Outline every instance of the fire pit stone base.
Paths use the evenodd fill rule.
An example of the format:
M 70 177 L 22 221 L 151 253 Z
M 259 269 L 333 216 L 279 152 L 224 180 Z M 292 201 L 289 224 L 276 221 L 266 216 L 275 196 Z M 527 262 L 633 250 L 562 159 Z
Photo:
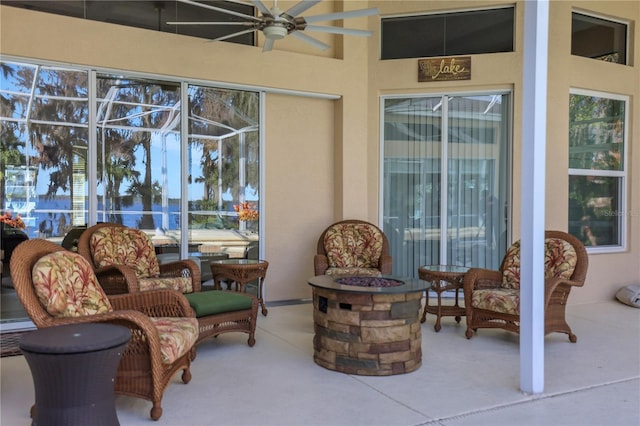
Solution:
M 419 314 L 422 292 L 383 294 L 371 294 L 353 293 L 313 287 L 314 316 L 314 361 L 325 368 L 349 374 L 380 376 L 408 373 L 415 370 L 421 366 L 421 325 L 419 321 Z

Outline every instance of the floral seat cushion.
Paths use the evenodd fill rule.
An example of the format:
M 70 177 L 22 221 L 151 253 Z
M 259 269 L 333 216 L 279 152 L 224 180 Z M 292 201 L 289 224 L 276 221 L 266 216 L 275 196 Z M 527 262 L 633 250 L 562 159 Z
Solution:
M 518 241 L 511 246 L 507 252 L 503 266 L 503 273 L 501 287 L 488 289 L 475 290 L 472 294 L 472 306 L 477 308 L 514 315 L 519 315 L 520 299 L 520 242 Z M 571 244 L 564 240 L 555 238 L 547 238 L 545 242 L 545 279 L 556 277 L 570 279 L 576 266 L 577 258 L 575 250 Z
M 198 337 L 199 333 L 198 323 L 196 318 L 184 317 L 161 317 L 153 318 L 151 319 L 159 333 L 161 347 L 162 361 L 167 364 L 171 364 L 190 350 L 194 345 Z
M 324 245 L 327 253 L 328 263 L 330 268 L 378 268 L 379 264 L 379 260 L 382 253 L 383 237 L 380 230 L 375 227 L 368 224 L 337 224 L 331 227 L 326 233 L 324 239 Z
M 474 290 L 472 294 L 472 299 L 471 303 L 473 307 L 491 311 L 514 315 L 519 315 L 520 297 L 519 289 L 499 288 L 494 288 L 492 289 L 486 289 Z
M 55 317 L 77 317 L 112 312 L 113 308 L 108 298 L 100 286 L 90 265 L 83 257 L 75 253 L 67 251 L 58 251 L 44 256 L 37 261 L 32 270 L 32 277 L 37 296 L 49 314 Z M 150 317 L 157 329 L 160 337 L 162 359 L 164 363 L 172 363 L 192 348 L 199 334 L 197 318 L 183 317 Z
M 160 289 L 172 289 L 177 290 L 183 293 L 191 293 L 193 290 L 192 281 L 191 277 L 170 277 L 166 278 L 160 277 L 151 277 L 147 278 L 143 278 L 139 279 L 139 287 L 141 291 Z

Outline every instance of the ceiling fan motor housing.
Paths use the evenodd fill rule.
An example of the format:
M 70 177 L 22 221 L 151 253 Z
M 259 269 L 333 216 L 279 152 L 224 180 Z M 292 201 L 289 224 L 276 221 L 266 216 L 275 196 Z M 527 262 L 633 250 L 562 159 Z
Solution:
M 273 39 L 275 40 L 284 38 L 288 33 L 288 31 L 286 27 L 276 23 L 269 26 L 263 27 L 263 32 L 266 38 Z

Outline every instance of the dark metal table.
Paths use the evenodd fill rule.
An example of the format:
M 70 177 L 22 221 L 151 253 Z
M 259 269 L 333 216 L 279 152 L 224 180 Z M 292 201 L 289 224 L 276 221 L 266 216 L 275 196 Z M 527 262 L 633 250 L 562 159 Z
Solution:
M 115 405 L 114 385 L 117 368 L 122 354 L 130 338 L 130 330 L 119 325 L 96 323 L 86 323 L 43 328 L 30 332 L 21 339 L 20 346 L 32 373 L 35 391 L 35 404 L 31 409 L 32 425 L 64 426 L 77 425 L 119 425 Z
M 435 306 L 429 305 L 429 291 L 426 292 L 425 304 L 421 322 L 425 322 L 427 313 L 436 314 L 436 321 L 434 328 L 437 333 L 441 328 L 441 317 L 446 316 L 454 316 L 457 323 L 461 322 L 461 317 L 466 314 L 465 308 L 459 306 L 459 292 L 463 285 L 464 276 L 469 268 L 467 267 L 455 265 L 427 265 L 419 268 L 418 271 L 420 279 L 431 283 L 430 289 L 437 293 L 437 303 Z M 450 290 L 455 290 L 455 304 L 452 306 L 442 306 L 442 293 Z

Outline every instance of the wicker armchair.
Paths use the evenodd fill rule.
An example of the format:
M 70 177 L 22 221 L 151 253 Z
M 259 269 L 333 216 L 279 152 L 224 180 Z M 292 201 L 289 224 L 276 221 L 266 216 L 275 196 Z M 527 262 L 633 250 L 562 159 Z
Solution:
M 390 252 L 388 239 L 378 227 L 368 222 L 357 220 L 345 220 L 333 224 L 324 230 L 319 238 L 317 246 L 317 253 L 314 257 L 314 265 L 315 275 L 365 275 L 374 276 L 391 274 L 392 268 L 392 259 Z
M 157 258 L 153 244 L 147 234 L 142 231 L 117 224 L 107 223 L 102 223 L 90 227 L 83 232 L 78 241 L 77 251 L 91 264 L 102 287 L 107 294 L 120 294 L 152 289 L 167 288 L 178 290 L 184 293 L 199 292 L 201 288 L 201 273 L 197 264 L 190 260 L 181 260 L 160 264 Z
M 520 270 L 520 245 L 517 241 L 508 250 L 498 271 L 475 268 L 470 269 L 464 276 L 464 292 L 467 324 L 466 337 L 470 339 L 478 328 L 501 328 L 519 334 L 520 294 L 519 290 Z M 588 267 L 588 256 L 582 243 L 572 235 L 559 231 L 546 231 L 545 236 L 545 335 L 555 332 L 566 333 L 573 344 L 578 340 L 565 320 L 565 307 L 572 287 L 583 287 Z
M 66 250 L 57 244 L 42 239 L 35 239 L 24 242 L 17 248 L 11 266 L 11 273 L 16 293 L 33 323 L 39 328 L 78 323 L 111 323 L 127 327 L 131 332 L 131 339 L 121 358 L 115 380 L 115 393 L 146 399 L 152 402 L 151 419 L 158 420 L 162 414 L 161 400 L 165 389 L 173 375 L 182 369 L 182 382 L 187 383 L 191 380 L 190 364 L 198 334 L 198 324 L 193 312 L 184 296 L 175 290 L 155 290 L 134 294 L 106 296 L 98 283 L 90 265 L 80 255 Z

